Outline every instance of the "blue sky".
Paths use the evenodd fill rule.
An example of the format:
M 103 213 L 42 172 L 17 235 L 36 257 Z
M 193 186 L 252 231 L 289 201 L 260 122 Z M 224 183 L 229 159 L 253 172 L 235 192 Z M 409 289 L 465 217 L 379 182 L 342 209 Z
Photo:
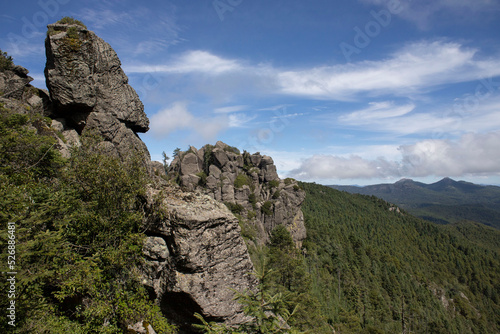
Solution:
M 357 0 L 347 1 L 319 0 L 218 0 L 106 1 L 42 0 L 4 2 L 0 16 L 0 48 L 13 56 L 16 63 L 28 68 L 36 86 L 44 88 L 43 68 L 45 64 L 44 43 L 46 25 L 66 16 L 72 16 L 82 21 L 116 50 L 131 84 L 139 93 L 151 122 L 151 131 L 140 135 L 147 145 L 154 160 L 160 160 L 163 150 L 169 155 L 176 148 L 187 149 L 188 145 L 198 147 L 221 140 L 240 149 L 272 156 L 281 176 L 328 184 L 372 184 L 410 178 L 425 182 L 434 182 L 445 176 L 485 184 L 500 184 L 500 0 Z

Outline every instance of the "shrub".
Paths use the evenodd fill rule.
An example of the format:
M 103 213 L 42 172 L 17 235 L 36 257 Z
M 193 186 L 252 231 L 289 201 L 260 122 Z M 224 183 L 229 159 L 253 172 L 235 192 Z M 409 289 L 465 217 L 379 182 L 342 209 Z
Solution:
M 207 174 L 203 171 L 200 172 L 195 175 L 201 178 L 200 179 L 198 183 L 198 185 L 202 186 L 206 186 L 207 178 Z
M 0 50 L 0 71 L 3 71 L 8 70 L 12 68 L 14 64 L 13 63 L 12 57 L 7 54 L 7 53 Z
M 272 209 L 273 203 L 271 201 L 267 201 L 262 205 L 261 210 L 261 212 L 267 216 L 271 216 L 273 214 Z
M 67 16 L 65 17 L 64 17 L 58 21 L 57 22 L 57 23 L 62 24 L 75 24 L 83 27 L 86 29 L 87 29 L 86 25 L 82 22 L 72 17 Z
M 225 152 L 230 152 L 234 153 L 238 155 L 242 154 L 241 153 L 239 149 L 233 146 L 228 146 L 224 147 L 224 149 Z
M 248 199 L 249 201 L 252 205 L 253 209 L 256 209 L 257 199 L 256 195 L 254 194 L 256 193 L 251 193 L 250 195 L 249 193 Z
M 236 215 L 236 214 L 240 214 L 244 209 L 245 208 L 241 205 L 237 203 L 228 202 L 224 202 L 224 203 L 229 209 L 232 213 Z
M 268 187 L 275 188 L 279 187 L 279 181 L 277 180 L 271 180 L 273 181 L 269 181 L 268 185 L 270 186 Z
M 255 211 L 249 211 L 247 215 L 247 217 L 249 220 L 254 219 L 257 215 Z
M 234 182 L 234 187 L 238 189 L 242 188 L 245 185 L 250 185 L 251 183 L 251 181 L 249 177 L 245 174 L 239 174 L 236 178 Z
M 287 185 L 287 186 L 295 182 L 295 179 L 291 178 L 286 178 L 284 181 L 285 185 Z
M 280 196 L 280 192 L 278 189 L 272 196 L 273 199 L 278 199 Z

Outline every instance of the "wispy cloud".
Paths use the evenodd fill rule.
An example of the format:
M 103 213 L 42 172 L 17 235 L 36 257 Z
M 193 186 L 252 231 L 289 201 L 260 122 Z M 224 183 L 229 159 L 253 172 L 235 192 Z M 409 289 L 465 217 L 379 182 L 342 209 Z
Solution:
M 398 1 L 398 8 L 400 8 L 399 16 L 409 21 L 415 23 L 420 29 L 427 29 L 436 22 L 442 22 L 443 20 L 435 20 L 439 14 L 445 13 L 447 17 L 457 17 L 461 20 L 466 21 L 472 21 L 480 19 L 484 19 L 484 15 L 475 15 L 478 13 L 488 13 L 493 14 L 500 11 L 500 3 L 496 0 L 433 0 L 431 1 Z M 360 2 L 382 6 L 389 9 L 394 4 L 394 0 L 359 0 Z
M 163 64 L 153 65 L 132 65 L 127 67 L 125 71 L 139 73 L 193 74 L 197 73 L 212 77 L 223 75 L 231 75 L 234 80 L 235 76 L 246 83 L 247 90 L 270 94 L 282 94 L 315 99 L 350 101 L 361 96 L 409 96 L 426 93 L 439 88 L 444 85 L 471 81 L 500 75 L 500 59 L 482 59 L 477 56 L 478 49 L 468 48 L 458 43 L 439 41 L 423 41 L 405 46 L 382 60 L 300 69 L 285 70 L 266 65 L 251 65 L 237 59 L 229 59 L 215 55 L 207 51 L 197 50 L 180 55 Z M 265 86 L 265 90 L 259 86 Z
M 196 50 L 177 56 L 174 60 L 167 64 L 153 65 L 132 65 L 126 67 L 126 71 L 130 73 L 180 73 L 184 74 L 197 73 L 201 73 L 211 75 L 218 75 L 223 73 L 239 71 L 243 69 L 237 60 L 224 59 L 224 58 L 214 55 L 206 51 Z
M 349 113 L 350 114 L 343 115 L 339 117 L 339 121 L 346 123 L 357 124 L 365 124 L 368 122 L 370 123 L 374 121 L 382 121 L 388 118 L 392 118 L 401 116 L 405 115 L 414 110 L 415 106 L 413 103 L 408 104 L 400 106 L 395 105 L 394 101 L 386 101 L 382 102 L 371 102 L 367 108 Z
M 246 105 L 237 105 L 233 106 L 230 106 L 218 108 L 213 111 L 216 113 L 221 113 L 225 114 L 228 113 L 239 112 L 248 109 L 248 106 Z
M 236 113 L 238 114 L 233 114 L 229 115 L 229 126 L 234 128 L 238 128 L 247 127 L 249 123 L 253 120 L 257 118 L 257 116 L 253 115 L 247 115 L 240 113 Z
M 500 75 L 500 61 L 493 59 L 476 59 L 476 54 L 478 50 L 464 47 L 457 43 L 436 41 L 432 42 L 425 41 L 408 45 L 397 51 L 384 60 L 376 61 L 365 61 L 359 63 L 320 67 L 310 69 L 281 72 L 278 77 L 282 92 L 289 94 L 336 100 L 348 100 L 360 94 L 365 94 L 373 96 L 392 95 L 406 96 L 425 92 L 445 84 L 465 82 L 491 76 Z
M 75 17 L 81 18 L 91 30 L 96 30 L 101 36 L 106 37 L 112 31 L 111 38 L 105 38 L 115 47 L 119 48 L 121 52 L 135 57 L 149 57 L 160 54 L 169 47 L 178 43 L 181 39 L 179 35 L 180 29 L 177 23 L 174 7 L 166 3 L 154 11 L 140 4 L 134 7 L 126 7 L 126 4 L 119 5 L 103 2 L 93 8 L 84 8 L 81 12 L 75 14 Z

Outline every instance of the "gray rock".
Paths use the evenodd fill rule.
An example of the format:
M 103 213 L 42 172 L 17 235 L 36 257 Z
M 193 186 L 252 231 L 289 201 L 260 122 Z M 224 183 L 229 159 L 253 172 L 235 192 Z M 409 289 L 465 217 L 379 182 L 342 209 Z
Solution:
M 284 182 L 280 180 L 272 158 L 268 156 L 263 156 L 257 153 L 251 155 L 247 153 L 241 154 L 234 153 L 229 146 L 220 141 L 214 146 L 206 146 L 198 151 L 211 152 L 211 156 L 205 157 L 199 170 L 209 170 L 209 176 L 204 186 L 195 185 L 196 189 L 202 190 L 218 201 L 236 203 L 242 205 L 244 209 L 241 216 L 246 217 L 250 211 L 255 211 L 256 216 L 251 223 L 260 231 L 265 231 L 258 236 L 258 243 L 266 243 L 273 228 L 279 224 L 296 227 L 289 229 L 298 247 L 305 238 L 305 228 L 303 219 L 295 218 L 303 216 L 300 207 L 305 198 L 305 193 L 301 190 L 295 190 L 296 186 L 295 181 L 285 186 Z M 193 172 L 190 165 L 194 165 L 194 160 L 187 163 L 183 161 L 172 163 L 171 170 L 174 175 L 178 173 L 183 181 L 186 174 Z M 271 201 L 273 205 L 273 216 L 267 216 L 261 213 L 260 208 L 266 201 Z M 234 184 L 239 174 L 249 181 L 239 189 L 235 189 Z M 250 203 L 249 196 L 252 192 L 255 196 L 255 203 Z M 279 187 L 275 188 L 275 181 L 279 181 Z M 273 180 L 273 187 L 269 184 Z M 208 166 L 204 164 L 212 162 Z
M 158 279 L 169 283 L 163 285 L 161 290 L 157 288 L 162 284 L 157 280 L 145 280 L 156 292 L 157 298 L 165 313 L 181 324 L 191 321 L 185 315 L 201 309 L 203 316 L 222 320 L 230 324 L 240 323 L 244 318 L 241 307 L 233 298 L 234 294 L 231 289 L 242 291 L 255 288 L 257 282 L 253 276 L 249 274 L 254 269 L 243 240 L 237 219 L 229 212 L 226 206 L 205 195 L 194 193 L 183 193 L 176 189 L 169 198 L 162 201 L 162 208 L 170 213 L 167 219 L 161 220 L 150 226 L 149 231 L 157 235 L 161 234 L 161 239 L 166 241 L 172 260 L 170 276 Z M 150 189 L 148 195 L 152 198 L 160 190 Z M 150 244 L 155 245 L 163 245 L 156 237 Z M 176 299 L 178 304 L 168 304 L 169 299 Z M 146 277 L 151 277 L 150 271 Z
M 110 45 L 90 31 L 78 25 L 58 24 L 52 24 L 47 27 L 60 33 L 54 34 L 48 34 L 46 41 L 47 64 L 45 69 L 46 81 L 52 98 L 61 113 L 70 113 L 76 110 L 89 113 L 93 112 L 111 114 L 137 132 L 146 132 L 149 128 L 149 120 L 144 112 L 144 108 L 137 94 L 128 83 L 128 79 L 121 68 L 121 64 L 117 55 Z M 78 38 L 69 37 L 67 32 L 70 27 L 77 31 Z
M 194 153 L 188 153 L 183 157 L 181 167 L 181 172 L 183 175 L 196 174 L 200 172 L 201 171 L 198 164 L 198 158 L 196 154 Z
M 128 331 L 127 333 L 132 334 L 156 334 L 156 332 L 151 325 L 145 321 L 140 321 L 133 325 L 130 325 L 127 327 Z
M 166 242 L 163 238 L 159 237 L 147 237 L 143 247 L 143 253 L 148 257 L 153 260 L 160 261 L 165 261 L 169 255 L 169 251 Z
M 217 147 L 218 148 L 214 149 L 212 153 L 215 159 L 216 163 L 219 168 L 223 168 L 229 160 L 226 152 L 222 149 Z
M 210 175 L 217 179 L 220 179 L 221 174 L 221 170 L 217 167 L 214 165 L 210 165 L 209 168 L 209 175 Z

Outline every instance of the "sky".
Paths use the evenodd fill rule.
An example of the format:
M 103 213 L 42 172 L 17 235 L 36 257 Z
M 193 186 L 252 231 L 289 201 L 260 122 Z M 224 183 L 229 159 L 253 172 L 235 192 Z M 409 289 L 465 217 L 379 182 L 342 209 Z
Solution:
M 41 0 L 37 1 L 3 1 L 0 17 L 0 49 L 13 57 L 16 63 L 29 69 L 35 86 L 45 88 L 43 72 L 45 61 L 44 41 L 47 25 L 67 15 L 78 19 L 112 46 L 117 53 L 131 85 L 138 92 L 150 121 L 150 131 L 140 135 L 150 151 L 153 160 L 162 161 L 162 151 L 171 156 L 175 148 L 199 147 L 221 141 L 252 153 L 258 152 L 273 157 L 280 176 L 325 184 L 351 184 L 362 185 L 394 182 L 404 177 L 431 184 L 444 177 L 484 184 L 500 184 L 500 0 L 189 0 L 134 1 L 126 0 Z

